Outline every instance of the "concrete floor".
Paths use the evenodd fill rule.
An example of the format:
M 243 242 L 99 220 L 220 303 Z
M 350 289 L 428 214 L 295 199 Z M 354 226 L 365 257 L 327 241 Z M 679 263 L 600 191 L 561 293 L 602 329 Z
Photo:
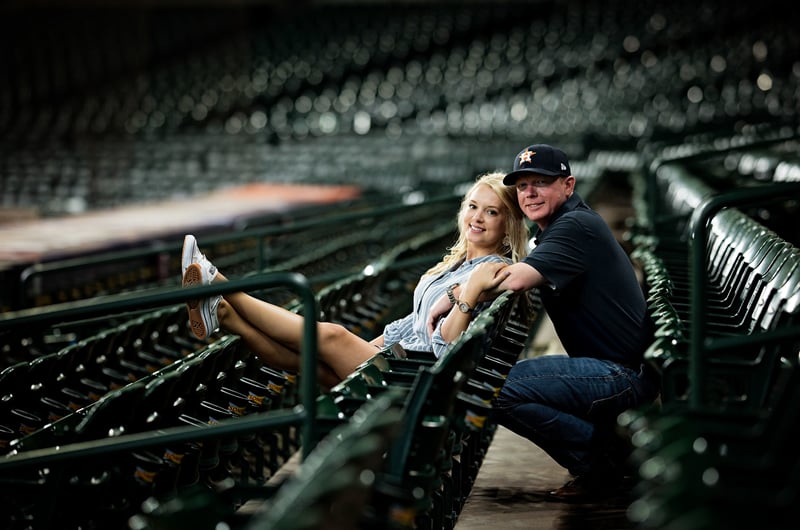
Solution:
M 544 499 L 546 492 L 559 486 L 569 479 L 568 473 L 554 462 L 536 446 L 501 426 L 496 434 L 480 470 L 475 484 L 456 524 L 456 530 L 482 530 L 487 528 L 526 529 L 544 529 L 559 528 L 559 520 L 568 506 L 558 503 L 551 503 Z
M 613 499 L 601 504 L 570 504 L 550 501 L 545 498 L 547 492 L 560 486 L 570 478 L 569 474 L 536 446 L 506 429 L 500 427 L 488 452 L 471 493 L 463 508 L 455 526 L 455 530 L 485 530 L 489 528 L 540 530 L 596 529 L 613 530 L 631 529 L 635 526 L 627 520 L 626 512 L 628 499 Z

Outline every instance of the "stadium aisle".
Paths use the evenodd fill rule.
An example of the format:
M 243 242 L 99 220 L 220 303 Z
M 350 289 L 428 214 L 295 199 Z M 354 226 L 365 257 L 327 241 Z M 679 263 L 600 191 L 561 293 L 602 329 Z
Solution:
M 628 521 L 626 515 L 628 499 L 613 499 L 605 503 L 585 504 L 552 502 L 545 499 L 546 492 L 560 486 L 570 478 L 568 473 L 536 446 L 506 429 L 500 427 L 489 450 L 476 482 L 455 526 L 456 530 L 482 530 L 489 528 L 540 530 L 566 530 L 584 528 L 611 530 L 622 530 L 634 528 L 634 524 Z

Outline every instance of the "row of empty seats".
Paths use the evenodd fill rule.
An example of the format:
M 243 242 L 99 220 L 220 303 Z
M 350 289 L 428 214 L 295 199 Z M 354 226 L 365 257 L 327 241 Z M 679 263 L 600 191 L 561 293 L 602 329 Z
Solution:
M 746 5 L 735 8 L 710 0 L 698 3 L 683 1 L 666 6 L 655 2 L 581 2 L 579 10 L 556 2 L 479 4 L 297 6 L 293 9 L 248 8 L 121 11 L 88 10 L 48 13 L 47 24 L 36 22 L 41 12 L 9 9 L 2 18 L 9 50 L 0 64 L 5 80 L 0 86 L 0 98 L 8 110 L 0 118 L 0 133 L 10 141 L 0 148 L 0 205 L 29 208 L 53 215 L 208 191 L 233 183 L 365 177 L 373 185 L 415 184 L 449 170 L 474 173 L 476 158 L 506 158 L 532 139 L 547 138 L 581 157 L 584 145 L 667 141 L 701 128 L 723 130 L 741 122 L 797 121 L 797 70 L 792 53 L 798 41 L 781 4 L 769 0 L 758 18 L 749 16 Z M 129 19 L 138 20 L 140 33 L 120 29 Z M 459 154 L 447 168 L 441 164 L 448 150 Z M 493 169 L 497 164 L 479 161 L 478 170 Z M 375 148 L 361 148 L 374 136 Z M 356 160 L 346 156 L 358 144 Z M 93 31 L 79 31 L 91 20 Z
M 789 214 L 800 204 L 800 184 L 753 178 L 751 171 L 736 172 L 736 165 L 726 166 L 720 161 L 745 158 L 769 151 L 779 154 L 787 144 L 785 139 L 768 140 L 757 135 L 732 147 L 720 137 L 716 147 L 687 144 L 690 156 L 663 157 L 650 163 L 649 190 L 642 179 L 636 184 L 639 221 L 632 230 L 633 256 L 643 268 L 650 311 L 657 325 L 656 337 L 645 359 L 660 370 L 663 386 L 660 407 L 622 415 L 619 422 L 630 430 L 636 448 L 633 459 L 639 471 L 638 496 L 629 509 L 629 517 L 643 528 L 746 528 L 763 525 L 766 514 L 786 522 L 795 516 L 800 487 L 795 470 L 798 458 L 792 451 L 798 439 L 797 395 L 798 359 L 800 355 L 800 251 L 796 245 L 796 227 Z

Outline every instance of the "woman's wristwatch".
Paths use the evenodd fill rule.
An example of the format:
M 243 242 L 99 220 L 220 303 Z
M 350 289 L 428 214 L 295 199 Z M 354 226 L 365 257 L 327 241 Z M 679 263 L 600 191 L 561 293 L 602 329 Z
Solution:
M 460 301 L 457 304 L 458 309 L 463 313 L 468 313 L 472 312 L 474 308 L 470 307 L 466 302 Z
M 446 293 L 451 304 L 457 306 L 459 310 L 463 313 L 468 313 L 472 312 L 474 308 L 470 307 L 466 302 L 459 301 L 454 294 L 454 289 L 461 284 L 455 283 L 450 286 L 446 289 Z

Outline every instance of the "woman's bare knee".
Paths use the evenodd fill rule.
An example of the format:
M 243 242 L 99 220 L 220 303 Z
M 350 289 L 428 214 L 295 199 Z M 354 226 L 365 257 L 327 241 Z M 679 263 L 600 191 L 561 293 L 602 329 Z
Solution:
M 327 322 L 321 322 L 318 327 L 318 342 L 328 344 L 337 344 L 342 342 L 342 340 L 347 338 L 352 334 L 345 327 L 339 324 Z

